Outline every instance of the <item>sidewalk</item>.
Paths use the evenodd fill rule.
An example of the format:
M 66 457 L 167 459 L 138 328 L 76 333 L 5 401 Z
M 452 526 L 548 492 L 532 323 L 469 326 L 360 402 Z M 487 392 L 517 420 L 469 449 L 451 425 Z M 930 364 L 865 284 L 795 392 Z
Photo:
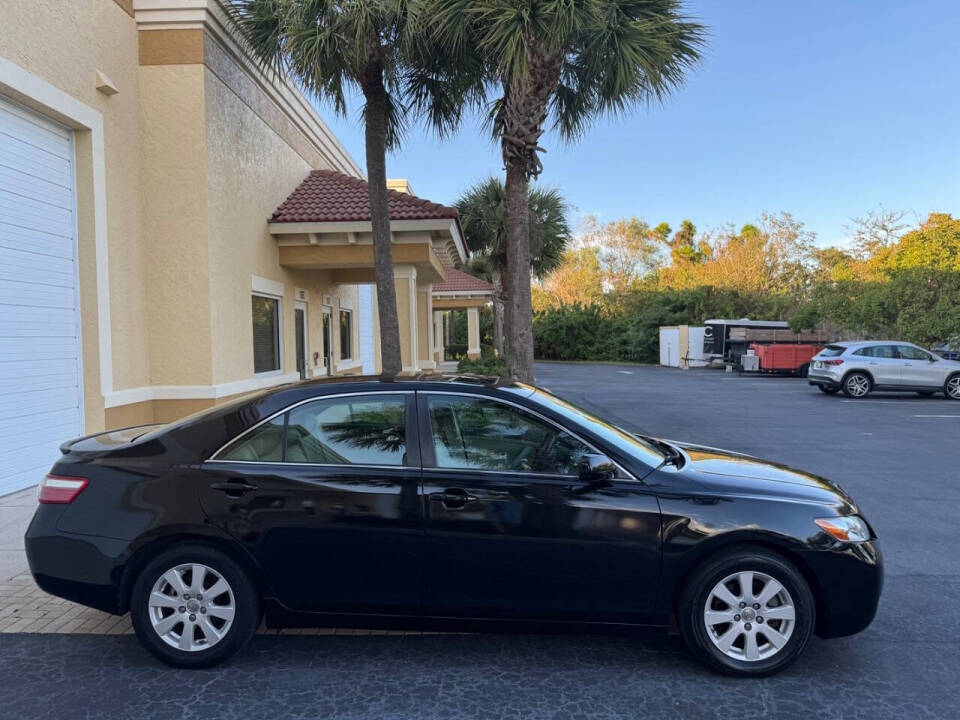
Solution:
M 7 579 L 28 571 L 28 567 L 24 551 L 23 538 L 37 505 L 35 486 L 21 491 L 0 497 L 0 583 Z

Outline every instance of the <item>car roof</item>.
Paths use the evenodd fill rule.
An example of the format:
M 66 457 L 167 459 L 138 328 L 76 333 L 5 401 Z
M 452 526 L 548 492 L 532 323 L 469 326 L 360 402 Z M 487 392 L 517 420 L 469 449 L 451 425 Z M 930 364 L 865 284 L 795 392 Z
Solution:
M 920 347 L 912 343 L 900 340 L 867 340 L 865 341 L 841 341 L 829 343 L 830 346 L 838 346 L 848 348 L 856 348 L 875 345 L 908 345 L 916 347 Z

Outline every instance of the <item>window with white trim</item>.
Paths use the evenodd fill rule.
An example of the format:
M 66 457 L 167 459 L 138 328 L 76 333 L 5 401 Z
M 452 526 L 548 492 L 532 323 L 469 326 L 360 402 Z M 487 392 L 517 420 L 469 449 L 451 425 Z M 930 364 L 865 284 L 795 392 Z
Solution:
M 253 293 L 252 299 L 253 344 L 254 374 L 278 371 L 281 369 L 280 334 L 280 298 Z
M 340 309 L 340 360 L 349 360 L 353 358 L 352 349 L 353 314 L 351 310 Z

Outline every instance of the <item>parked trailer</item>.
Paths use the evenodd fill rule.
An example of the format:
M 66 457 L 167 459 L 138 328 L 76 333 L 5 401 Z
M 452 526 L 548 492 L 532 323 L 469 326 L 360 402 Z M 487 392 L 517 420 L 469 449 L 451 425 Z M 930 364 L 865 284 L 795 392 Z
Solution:
M 751 320 L 744 318 L 739 320 L 721 319 L 713 319 L 705 321 L 704 347 L 704 357 L 712 363 L 720 363 L 739 365 L 741 356 L 745 355 L 751 343 L 778 344 L 782 343 L 803 344 L 826 344 L 832 339 L 820 331 L 798 333 L 791 330 L 787 322 L 777 321 Z
M 707 364 L 702 351 L 703 347 L 704 327 L 682 325 L 680 326 L 661 326 L 659 330 L 659 339 L 660 365 L 664 366 L 681 368 L 702 367 Z
M 802 377 L 806 377 L 809 367 L 810 360 L 823 349 L 825 345 L 805 344 L 766 344 L 752 343 L 749 349 L 753 354 L 742 356 L 740 366 L 743 371 L 750 372 L 796 374 Z

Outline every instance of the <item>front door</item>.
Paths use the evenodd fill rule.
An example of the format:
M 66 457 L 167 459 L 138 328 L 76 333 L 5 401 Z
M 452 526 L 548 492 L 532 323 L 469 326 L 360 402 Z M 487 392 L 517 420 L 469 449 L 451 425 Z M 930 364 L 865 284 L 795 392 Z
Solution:
M 513 405 L 481 396 L 419 392 L 421 432 L 424 464 L 423 497 L 426 525 L 424 611 L 434 615 L 642 622 L 652 614 L 660 567 L 660 519 L 658 501 L 637 480 L 615 479 L 601 487 L 582 484 L 576 473 L 580 458 L 594 450 L 550 422 Z
M 924 350 L 908 345 L 900 345 L 896 347 L 901 360 L 901 374 L 903 384 L 918 387 L 928 386 L 939 389 L 943 382 L 940 376 L 939 368 L 936 363 L 931 361 L 932 356 Z
M 413 393 L 358 394 L 316 399 L 300 404 L 247 432 L 204 465 L 205 478 L 200 487 L 202 505 L 210 520 L 243 544 L 258 562 L 279 600 L 287 607 L 303 611 L 340 612 L 413 613 L 418 612 L 423 536 L 419 457 Z
M 306 379 L 308 370 L 307 348 L 306 311 L 306 304 L 297 300 L 295 307 L 295 334 L 297 370 L 301 379 Z

